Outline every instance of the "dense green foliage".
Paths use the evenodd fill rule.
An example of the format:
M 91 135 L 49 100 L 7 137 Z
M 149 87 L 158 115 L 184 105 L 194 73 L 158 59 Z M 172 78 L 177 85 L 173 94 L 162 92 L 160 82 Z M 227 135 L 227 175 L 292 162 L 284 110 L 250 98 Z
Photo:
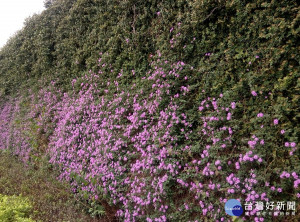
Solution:
M 281 184 L 278 178 L 282 171 L 299 173 L 299 150 L 294 145 L 289 148 L 283 148 L 285 143 L 298 144 L 300 131 L 297 122 L 299 122 L 299 46 L 298 42 L 299 30 L 299 6 L 296 1 L 280 0 L 259 0 L 255 1 L 231 0 L 160 1 L 154 0 L 145 1 L 121 0 L 59 0 L 47 2 L 47 9 L 40 15 L 36 15 L 26 21 L 24 28 L 14 36 L 0 52 L 0 96 L 16 95 L 20 90 L 31 88 L 35 93 L 55 82 L 57 89 L 51 92 L 67 92 L 73 96 L 69 101 L 66 97 L 51 102 L 66 101 L 60 108 L 70 109 L 81 101 L 76 93 L 82 90 L 80 83 L 92 84 L 85 76 L 86 72 L 101 74 L 101 79 L 96 81 L 100 91 L 105 89 L 104 83 L 118 81 L 121 90 L 132 93 L 127 100 L 128 114 L 131 110 L 130 104 L 134 104 L 133 95 L 143 90 L 138 101 L 148 98 L 154 88 L 151 81 L 143 81 L 142 77 L 159 67 L 167 74 L 173 67 L 157 61 L 153 64 L 154 59 L 160 58 L 173 64 L 182 60 L 184 68 L 179 70 L 181 78 L 169 77 L 165 82 L 171 85 L 170 94 L 177 95 L 183 85 L 188 86 L 189 94 L 174 100 L 180 111 L 186 115 L 190 126 L 191 133 L 188 140 L 180 133 L 180 125 L 176 126 L 170 134 L 178 136 L 177 150 L 191 145 L 191 152 L 171 156 L 187 164 L 194 158 L 200 158 L 206 143 L 210 138 L 200 135 L 203 115 L 210 116 L 226 115 L 225 111 L 219 113 L 215 110 L 204 110 L 202 115 L 198 113 L 200 102 L 205 100 L 212 102 L 208 97 L 221 97 L 217 102 L 227 108 L 234 101 L 233 120 L 227 124 L 234 130 L 231 146 L 236 148 L 235 152 L 221 151 L 214 145 L 211 150 L 211 155 L 223 162 L 237 160 L 249 150 L 249 138 L 264 138 L 255 152 L 266 161 L 262 163 L 248 163 L 236 174 L 241 177 L 252 169 L 258 169 L 258 180 L 270 182 L 274 186 L 278 184 L 288 191 L 283 194 L 277 194 L 272 197 L 294 200 L 296 191 L 291 191 L 293 184 Z M 184 193 L 175 193 L 175 181 L 168 180 L 166 184 L 167 196 L 172 199 L 170 209 L 172 217 L 182 221 L 196 218 L 195 213 L 199 209 L 193 209 L 184 214 L 178 214 L 176 206 L 178 197 L 187 198 Z M 98 98 L 105 93 L 92 91 L 86 94 L 85 106 L 100 105 L 87 96 Z M 155 117 L 159 120 L 159 111 L 167 109 L 170 101 L 166 96 L 161 102 Z M 106 89 L 110 92 L 105 99 L 114 99 L 119 92 L 113 84 Z M 77 124 L 83 121 L 81 117 L 87 110 L 83 109 L 71 114 Z M 119 104 L 108 104 L 107 108 L 112 114 Z M 194 181 L 200 179 L 182 174 L 185 181 Z M 43 109 L 40 113 L 50 110 L 49 102 L 45 100 Z M 213 129 L 219 129 L 221 123 L 210 123 Z M 62 126 L 62 133 L 56 132 L 57 137 L 64 135 L 65 130 Z M 220 177 L 232 171 L 226 168 Z M 78 184 L 85 182 L 77 174 Z M 53 131 L 44 133 L 47 140 Z M 214 193 L 210 200 L 217 199 L 218 193 Z M 72 127 L 71 123 L 66 121 L 66 125 Z M 46 129 L 55 129 L 47 125 Z
M 128 75 L 133 68 L 141 73 L 148 69 L 149 55 L 159 50 L 173 60 L 182 60 L 195 67 L 193 74 L 194 80 L 198 87 L 210 89 L 218 93 L 225 90 L 232 90 L 243 95 L 239 90 L 241 86 L 245 90 L 250 89 L 267 91 L 274 90 L 281 92 L 277 99 L 284 108 L 282 112 L 291 120 L 295 115 L 295 109 L 297 100 L 295 93 L 298 78 L 297 71 L 299 56 L 297 52 L 297 37 L 299 33 L 299 23 L 298 6 L 296 1 L 223 1 L 210 0 L 200 1 L 116 1 L 94 0 L 61 0 L 55 2 L 40 15 L 35 15 L 27 20 L 23 29 L 15 35 L 1 51 L 0 57 L 1 91 L 8 93 L 15 90 L 29 80 L 36 80 L 45 77 L 48 81 L 57 78 L 66 84 L 70 84 L 67 80 L 96 67 L 99 52 L 109 52 L 108 62 L 117 71 L 121 69 Z M 170 28 L 179 22 L 182 24 L 180 30 L 181 35 L 176 40 L 174 47 L 170 46 L 169 39 L 177 34 L 178 29 L 171 33 Z M 288 98 L 287 104 L 283 104 L 282 97 Z M 208 58 L 204 56 L 208 51 L 213 55 Z M 256 54 L 260 56 L 259 62 L 255 61 Z M 128 77 L 128 81 L 132 81 L 132 77 Z M 250 67 L 249 62 L 253 62 Z
M 26 198 L 19 196 L 9 196 L 1 195 L 0 193 L 0 220 L 4 222 L 33 222 L 33 221 L 29 216 L 31 212 L 32 207 L 27 198 Z
M 99 52 L 109 52 L 106 62 L 114 67 L 115 72 L 111 73 L 111 77 L 115 75 L 122 69 L 127 77 L 123 85 L 134 81 L 130 71 L 134 69 L 139 73 L 145 73 L 149 67 L 149 56 L 159 49 L 170 61 L 181 60 L 195 67 L 192 74 L 191 85 L 194 90 L 194 98 L 205 97 L 202 92 L 203 88 L 208 95 L 224 92 L 230 92 L 232 100 L 245 100 L 245 103 L 251 103 L 245 92 L 252 90 L 274 93 L 272 104 L 265 104 L 266 109 L 271 107 L 276 111 L 275 115 L 285 121 L 286 127 L 293 128 L 293 137 L 300 136 L 295 124 L 299 118 L 299 58 L 297 40 L 299 33 L 299 25 L 298 4 L 294 1 L 218 1 L 212 0 L 200 1 L 121 1 L 89 0 L 61 0 L 54 3 L 40 15 L 36 15 L 26 21 L 24 28 L 13 37 L 0 53 L 0 91 L 2 95 L 17 91 L 21 86 L 32 87 L 42 85 L 38 80 L 42 78 L 47 83 L 51 80 L 58 79 L 65 90 L 70 88 L 70 79 L 81 75 L 89 69 L 95 70 Z M 173 47 L 169 44 L 169 39 L 180 33 Z M 182 27 L 170 33 L 170 27 L 175 26 L 179 21 Z M 208 52 L 213 54 L 208 57 L 204 54 Z M 257 54 L 261 59 L 254 59 Z M 245 112 L 253 112 L 252 108 Z
M 73 196 L 70 192 L 70 186 L 66 183 L 57 181 L 57 172 L 48 168 L 49 164 L 46 162 L 41 162 L 38 164 L 25 166 L 21 161 L 9 152 L 4 152 L 0 151 L 0 222 L 14 222 L 18 221 L 27 222 L 31 221 L 44 222 L 60 221 L 81 222 L 103 222 L 110 221 L 110 217 L 103 217 L 102 220 L 96 219 L 88 215 L 87 212 L 93 210 L 87 205 Z

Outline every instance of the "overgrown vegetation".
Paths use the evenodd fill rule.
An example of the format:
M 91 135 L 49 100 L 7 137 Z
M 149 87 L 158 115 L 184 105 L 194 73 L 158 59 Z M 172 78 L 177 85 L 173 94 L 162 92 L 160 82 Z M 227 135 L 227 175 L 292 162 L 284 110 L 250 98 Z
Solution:
M 2 136 L 0 142 L 1 148 L 9 149 L 26 162 L 34 162 L 47 158 L 52 165 L 60 170 L 60 178 L 69 182 L 77 195 L 89 201 L 92 215 L 102 215 L 106 209 L 126 221 L 193 221 L 211 220 L 222 221 L 228 218 L 223 209 L 227 199 L 235 198 L 243 201 L 298 201 L 300 197 L 299 190 L 299 107 L 299 45 L 297 39 L 299 32 L 299 5 L 294 1 L 252 1 L 234 0 L 158 1 L 59 0 L 47 2 L 47 10 L 27 20 L 26 25 L 0 52 L 0 94 L 8 98 L 2 101 L 0 131 Z M 265 220 L 283 220 L 286 218 L 255 216 L 253 211 L 244 219 Z
M 70 192 L 70 188 L 68 184 L 57 181 L 55 171 L 50 170 L 46 164 L 42 164 L 33 166 L 25 165 L 8 152 L 0 152 L 0 221 L 4 222 L 27 221 L 41 221 L 45 222 L 50 221 L 91 222 L 112 221 L 112 219 L 105 216 L 100 219 L 94 218 L 87 215 L 90 208 L 90 206 L 84 201 L 74 197 Z
M 1 195 L 0 193 L 0 220 L 4 222 L 33 222 L 33 221 L 30 217 L 29 218 L 32 207 L 29 201 L 25 198 L 21 196 L 9 196 Z

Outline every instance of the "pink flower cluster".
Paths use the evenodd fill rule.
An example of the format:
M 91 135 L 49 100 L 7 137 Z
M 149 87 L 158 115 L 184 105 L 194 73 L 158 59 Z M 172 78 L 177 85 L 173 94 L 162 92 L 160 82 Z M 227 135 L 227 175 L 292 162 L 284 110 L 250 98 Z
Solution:
M 33 141 L 39 141 L 42 137 L 47 139 L 46 151 L 51 163 L 60 170 L 60 179 L 68 181 L 72 186 L 74 192 L 80 195 L 88 194 L 90 200 L 106 199 L 111 205 L 119 206 L 117 216 L 127 221 L 171 221 L 177 212 L 188 215 L 197 212 L 195 221 L 201 221 L 207 218 L 217 221 L 224 221 L 226 217 L 223 207 L 227 199 L 242 198 L 247 201 L 267 201 L 271 192 L 285 193 L 285 187 L 276 187 L 268 182 L 256 171 L 269 163 L 266 152 L 269 142 L 262 132 L 269 125 L 276 128 L 279 123 L 277 119 L 271 120 L 261 112 L 254 117 L 258 122 L 265 121 L 266 127 L 242 136 L 242 142 L 235 141 L 235 135 L 239 133 L 235 117 L 237 109 L 243 105 L 237 101 L 231 101 L 225 93 L 215 97 L 203 97 L 195 106 L 194 114 L 198 122 L 192 123 L 186 103 L 193 92 L 189 84 L 192 68 L 183 61 L 171 62 L 163 59 L 163 55 L 158 51 L 147 73 L 142 74 L 133 69 L 128 72 L 136 80 L 130 85 L 121 84 L 126 76 L 125 71 L 120 70 L 115 78 L 105 78 L 105 67 L 112 67 L 101 58 L 98 61 L 99 71 L 89 73 L 71 82 L 73 90 L 67 93 L 61 92 L 54 82 L 47 88 L 43 89 L 36 95 L 31 97 L 30 111 L 21 117 L 20 112 L 28 104 L 17 101 L 8 101 L 1 104 L 0 111 L 0 149 L 11 149 L 25 161 L 38 152 Z M 300 181 L 296 172 L 289 173 L 285 171 L 278 177 L 282 179 L 294 178 L 294 189 L 298 188 Z M 281 148 L 290 149 L 295 152 L 297 147 L 295 142 L 281 142 Z M 270 186 L 270 192 L 262 192 L 261 187 L 265 185 Z M 260 97 L 252 90 L 253 99 Z M 254 217 L 255 209 L 250 214 Z M 24 123 L 20 124 L 22 118 Z

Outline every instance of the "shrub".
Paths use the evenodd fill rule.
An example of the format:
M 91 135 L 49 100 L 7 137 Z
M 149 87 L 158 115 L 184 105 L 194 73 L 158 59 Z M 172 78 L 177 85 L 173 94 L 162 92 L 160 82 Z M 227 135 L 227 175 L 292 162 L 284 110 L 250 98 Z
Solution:
M 20 196 L 8 196 L 0 194 L 0 220 L 4 222 L 31 222 L 35 221 L 31 219 L 30 216 L 32 209 L 32 207 L 28 199 L 24 197 Z
M 103 200 L 116 208 L 116 214 L 126 221 L 169 221 L 210 220 L 222 221 L 228 218 L 223 209 L 227 199 L 234 198 L 244 201 L 271 200 L 294 201 L 299 200 L 299 151 L 298 147 L 299 129 L 297 123 L 299 107 L 297 91 L 299 87 L 297 76 L 299 69 L 297 49 L 298 20 L 297 11 L 299 7 L 295 2 L 285 1 L 163 1 L 111 1 L 67 0 L 56 1 L 41 15 L 31 19 L 26 29 L 14 38 L 3 50 L 0 60 L 4 91 L 9 94 L 9 88 L 18 89 L 19 79 L 11 77 L 17 73 L 14 65 L 7 60 L 19 46 L 33 46 L 20 43 L 20 37 L 36 36 L 36 44 L 44 47 L 22 48 L 27 56 L 26 69 L 20 71 L 24 77 L 27 72 L 30 86 L 35 86 L 32 95 L 36 100 L 31 104 L 32 112 L 26 119 L 31 121 L 29 137 L 41 140 L 39 134 L 45 136 L 44 148 L 50 162 L 61 170 L 60 178 L 69 181 L 75 193 L 93 203 L 95 212 Z M 272 217 L 256 217 L 254 209 L 244 219 L 264 220 Z M 39 26 L 48 20 L 50 25 Z M 28 30 L 38 25 L 33 33 Z M 52 13 L 58 16 L 50 20 Z M 8 118 L 5 110 L 3 119 Z

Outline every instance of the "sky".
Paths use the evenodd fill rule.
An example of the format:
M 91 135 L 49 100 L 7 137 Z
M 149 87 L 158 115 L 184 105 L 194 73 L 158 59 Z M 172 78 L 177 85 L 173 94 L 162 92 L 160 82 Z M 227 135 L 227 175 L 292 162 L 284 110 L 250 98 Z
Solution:
M 35 13 L 39 13 L 44 10 L 44 0 L 0 0 L 0 49 L 14 33 L 19 30 L 22 29 L 25 19 L 34 14 Z

